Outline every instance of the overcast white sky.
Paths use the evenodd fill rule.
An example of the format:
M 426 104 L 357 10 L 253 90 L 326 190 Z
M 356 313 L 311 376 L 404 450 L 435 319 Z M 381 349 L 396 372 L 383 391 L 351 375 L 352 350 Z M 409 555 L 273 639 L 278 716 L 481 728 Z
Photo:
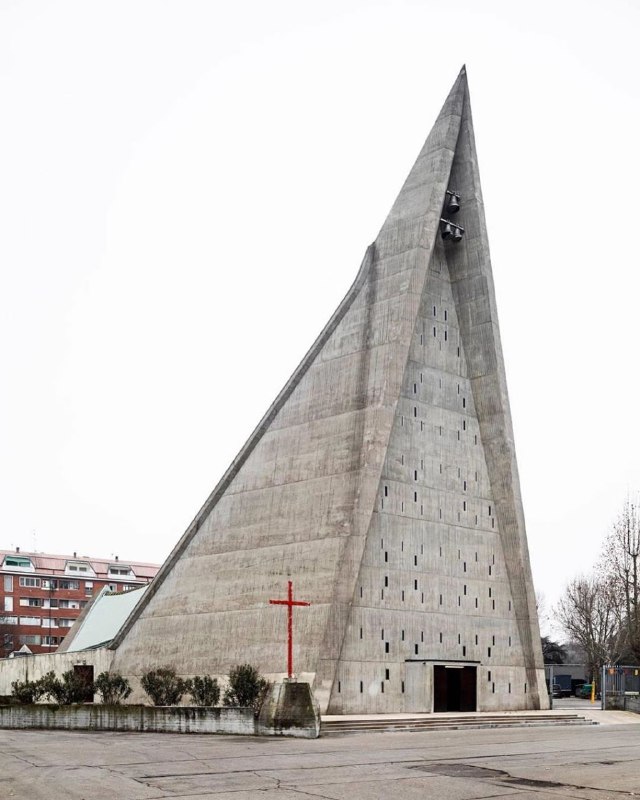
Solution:
M 639 267 L 635 235 L 640 208 L 638 43 L 640 8 L 635 2 L 479 2 L 304 0 L 45 2 L 0 0 L 0 376 L 0 546 L 162 562 L 334 309 L 355 276 L 366 246 L 374 239 L 462 64 L 467 63 L 534 578 L 551 603 L 572 575 L 589 568 L 628 491 L 640 489 L 638 338 Z

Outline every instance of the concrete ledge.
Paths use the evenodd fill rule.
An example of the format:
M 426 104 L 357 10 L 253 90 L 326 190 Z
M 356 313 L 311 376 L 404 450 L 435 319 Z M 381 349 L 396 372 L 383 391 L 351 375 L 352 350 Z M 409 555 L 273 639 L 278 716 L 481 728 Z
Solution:
M 123 705 L 117 706 L 97 705 L 82 705 L 60 706 L 48 704 L 10 705 L 0 706 L 0 728 L 23 729 L 35 728 L 46 729 L 162 732 L 173 733 L 226 734 L 256 735 L 256 723 L 253 708 L 186 707 L 182 706 L 162 707 Z

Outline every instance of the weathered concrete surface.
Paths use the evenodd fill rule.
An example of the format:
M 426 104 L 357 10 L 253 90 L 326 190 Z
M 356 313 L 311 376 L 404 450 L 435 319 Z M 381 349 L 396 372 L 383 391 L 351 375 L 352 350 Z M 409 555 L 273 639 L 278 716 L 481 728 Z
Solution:
M 114 655 L 113 651 L 104 648 L 82 652 L 42 654 L 9 659 L 0 659 L 0 695 L 8 695 L 12 693 L 11 683 L 15 681 L 37 680 L 50 671 L 54 671 L 58 676 L 77 665 L 93 665 L 95 678 L 102 672 L 109 670 Z
M 267 601 L 280 595 L 291 576 L 297 595 L 313 605 L 296 611 L 295 665 L 311 681 L 322 711 L 357 713 L 434 710 L 434 664 L 452 666 L 462 661 L 472 666 L 479 710 L 544 708 L 547 704 L 536 613 L 465 70 L 462 70 L 374 244 L 370 246 L 352 288 L 172 553 L 116 639 L 113 668 L 129 677 L 137 692 L 136 678 L 146 669 L 169 665 L 185 676 L 207 673 L 221 677 L 235 664 L 249 662 L 273 679 L 282 668 L 287 616 Z M 463 195 L 457 221 L 467 229 L 461 244 L 442 243 L 438 227 L 448 187 Z
M 314 740 L 268 739 L 140 734 L 110 734 L 16 731 L 0 731 L 0 762 L 2 766 L 2 799 L 49 800 L 53 797 L 100 800 L 154 800 L 165 797 L 195 800 L 308 800 L 313 797 L 336 800 L 477 800 L 490 797 L 508 800 L 622 800 L 640 792 L 640 725 L 605 725 L 585 728 L 460 731 L 447 733 L 373 734 Z
M 210 708 L 182 706 L 162 707 L 126 705 L 108 706 L 99 704 L 85 705 L 59 706 L 48 704 L 0 706 L 0 728 L 25 729 L 118 731 L 130 731 L 166 733 L 228 734 L 256 735 L 256 723 L 253 708 Z
M 320 734 L 320 727 L 321 721 L 319 708 L 311 690 L 310 684 L 303 682 L 284 681 L 273 685 L 269 696 L 265 699 L 260 712 L 257 728 L 258 735 L 280 735 L 304 738 L 317 738 Z

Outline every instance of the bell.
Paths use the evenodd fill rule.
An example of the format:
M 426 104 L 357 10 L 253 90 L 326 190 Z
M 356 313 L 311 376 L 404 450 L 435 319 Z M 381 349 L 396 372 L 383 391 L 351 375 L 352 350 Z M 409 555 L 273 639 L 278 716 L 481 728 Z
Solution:
M 452 241 L 457 243 L 458 242 L 462 239 L 463 235 L 463 230 L 459 228 L 455 228 L 452 233 Z
M 453 234 L 453 226 L 449 223 L 443 223 L 441 227 L 441 235 L 443 240 L 447 240 L 451 238 Z
M 458 212 L 460 208 L 460 196 L 455 194 L 449 194 L 446 206 L 447 213 L 454 214 Z

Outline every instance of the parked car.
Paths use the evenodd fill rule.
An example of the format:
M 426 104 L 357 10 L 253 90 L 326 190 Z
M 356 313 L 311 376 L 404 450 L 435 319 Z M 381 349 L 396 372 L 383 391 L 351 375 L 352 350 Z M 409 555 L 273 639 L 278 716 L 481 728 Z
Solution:
M 557 683 L 553 683 L 555 684 L 552 684 L 552 697 L 555 698 L 561 698 L 563 695 L 563 693 L 561 685 Z
M 590 699 L 592 692 L 592 684 L 584 684 L 578 688 L 580 689 L 576 689 L 576 696 L 585 699 Z M 602 694 L 598 690 L 596 694 L 596 699 L 600 699 Z

